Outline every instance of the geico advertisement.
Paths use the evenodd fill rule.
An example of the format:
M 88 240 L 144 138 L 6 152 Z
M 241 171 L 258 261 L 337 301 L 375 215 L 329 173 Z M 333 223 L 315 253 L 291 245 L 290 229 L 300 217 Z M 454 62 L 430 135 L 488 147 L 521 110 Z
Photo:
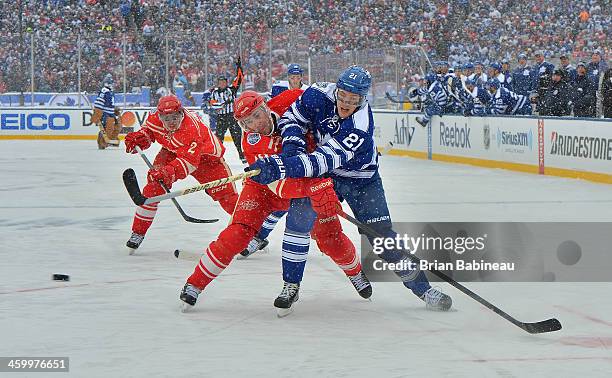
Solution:
M 92 123 L 93 110 L 87 109 L 40 109 L 34 108 L 28 109 L 0 108 L 0 134 L 7 135 L 96 135 L 99 130 L 97 126 Z M 122 126 L 122 134 L 139 129 L 145 121 L 149 113 L 149 109 L 145 108 L 139 109 L 127 109 L 123 110 L 118 118 Z
M 50 133 L 54 132 L 61 133 L 65 133 L 71 130 L 75 127 L 77 118 L 75 112 L 58 110 L 18 110 L 7 108 L 9 109 L 0 109 L 0 132 L 3 134 L 33 134 L 45 132 Z
M 577 122 L 549 119 L 544 119 L 545 145 L 545 167 L 552 167 L 574 169 L 608 174 L 612 174 L 612 122 L 600 121 L 587 121 Z

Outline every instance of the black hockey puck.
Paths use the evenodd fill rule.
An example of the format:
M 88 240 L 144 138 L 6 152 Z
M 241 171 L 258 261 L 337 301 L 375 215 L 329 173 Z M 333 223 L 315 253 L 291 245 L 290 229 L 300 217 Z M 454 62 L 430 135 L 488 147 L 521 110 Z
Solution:
M 176 258 L 178 258 L 180 253 L 180 250 L 178 249 L 177 248 L 174 252 L 175 259 Z
M 63 274 L 53 274 L 52 279 L 55 281 L 70 281 L 70 279 L 69 275 Z

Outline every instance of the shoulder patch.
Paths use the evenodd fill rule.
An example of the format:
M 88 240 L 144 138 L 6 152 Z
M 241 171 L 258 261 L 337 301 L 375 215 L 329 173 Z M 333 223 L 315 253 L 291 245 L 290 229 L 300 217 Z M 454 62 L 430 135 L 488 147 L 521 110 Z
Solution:
M 247 143 L 250 145 L 254 145 L 258 143 L 261 139 L 261 135 L 258 133 L 249 133 L 247 136 Z

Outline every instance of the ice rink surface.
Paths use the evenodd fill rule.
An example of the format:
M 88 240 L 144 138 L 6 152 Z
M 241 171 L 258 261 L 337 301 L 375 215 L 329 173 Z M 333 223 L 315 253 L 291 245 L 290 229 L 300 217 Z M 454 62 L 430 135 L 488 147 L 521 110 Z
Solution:
M 124 244 L 129 237 L 134 208 L 122 184 L 121 173 L 127 167 L 135 168 L 142 183 L 146 169 L 141 159 L 118 150 L 97 151 L 94 141 L 2 141 L 0 151 L 0 251 L 2 264 L 0 284 L 0 356 L 69 356 L 71 377 L 196 377 L 264 376 L 269 377 L 360 377 L 448 376 L 459 377 L 609 376 L 612 369 L 612 307 L 610 283 L 470 283 L 466 285 L 522 321 L 537 321 L 556 316 L 565 327 L 559 333 L 528 335 L 446 284 L 439 285 L 454 298 L 454 312 L 432 313 L 399 283 L 374 283 L 373 301 L 361 300 L 340 270 L 313 245 L 294 314 L 279 320 L 271 303 L 282 288 L 280 253 L 283 225 L 281 221 L 271 238 L 271 252 L 234 262 L 202 295 L 193 313 L 180 314 L 178 293 L 196 263 L 172 258 L 173 249 L 203 250 L 226 225 L 228 216 L 202 192 L 178 198 L 189 216 L 221 218 L 216 224 L 190 224 L 184 221 L 169 201 L 161 204 L 157 217 L 137 255 L 128 257 Z M 610 185 L 387 156 L 381 158 L 381 170 L 393 221 L 612 221 L 612 193 Z M 227 158 L 234 172 L 243 170 L 232 145 L 228 145 Z M 50 280 L 53 273 L 70 274 L 71 282 L 61 283 Z M 344 222 L 346 232 L 358 244 L 358 234 L 354 226 Z M 175 189 L 195 183 L 175 183 Z

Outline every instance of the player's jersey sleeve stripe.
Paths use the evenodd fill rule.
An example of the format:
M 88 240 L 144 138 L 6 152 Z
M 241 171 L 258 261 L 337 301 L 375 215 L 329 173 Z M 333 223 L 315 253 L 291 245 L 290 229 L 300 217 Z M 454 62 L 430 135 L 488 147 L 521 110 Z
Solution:
M 352 116 L 354 125 L 357 129 L 361 130 L 367 133 L 370 125 L 369 112 L 369 105 L 366 104 L 363 108 L 358 111 Z
M 313 166 L 308 157 L 308 156 L 304 154 L 300 154 L 299 157 L 302 162 L 305 172 L 305 176 L 308 177 L 313 177 Z

